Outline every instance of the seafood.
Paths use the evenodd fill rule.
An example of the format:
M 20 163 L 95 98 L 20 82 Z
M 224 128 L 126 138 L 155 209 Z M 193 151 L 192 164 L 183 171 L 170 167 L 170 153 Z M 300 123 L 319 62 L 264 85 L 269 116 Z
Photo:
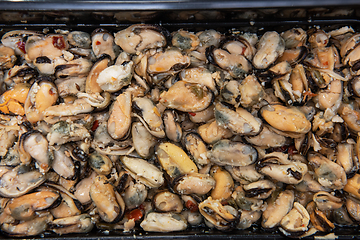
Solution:
M 5 212 L 10 214 L 14 219 L 19 220 L 29 220 L 33 218 L 35 214 L 35 211 L 45 210 L 45 209 L 49 208 L 53 205 L 57 206 L 56 201 L 61 199 L 59 194 L 49 191 L 41 191 L 21 196 L 13 199 L 6 205 Z
M 128 131 L 131 125 L 131 94 L 126 92 L 117 97 L 116 100 L 111 107 L 109 114 L 110 114 L 109 118 L 107 122 L 107 130 L 110 136 L 115 139 L 119 139 L 125 136 L 125 135 Z
M 106 175 L 110 174 L 111 173 L 111 169 L 113 165 L 111 160 L 110 159 L 110 158 L 105 155 L 100 154 L 96 152 L 93 153 L 88 156 L 88 161 L 90 166 L 93 170 L 99 174 Z
M 51 214 L 56 218 L 64 218 L 82 214 L 81 213 L 81 211 L 78 207 L 78 200 L 74 199 L 69 195 L 66 193 L 64 193 L 60 192 L 62 202 L 61 200 L 61 203 L 56 207 L 55 207 L 50 210 Z
M 100 57 L 101 55 L 106 54 L 110 56 L 112 60 L 114 60 L 116 56 L 115 49 L 114 36 L 113 38 L 112 34 L 107 31 L 103 29 L 97 29 L 93 31 L 91 38 L 91 43 L 92 41 L 91 47 L 96 57 Z M 89 37 L 85 36 L 85 39 L 88 40 L 87 38 Z
M 214 144 L 212 149 L 208 153 L 211 162 L 216 163 L 219 165 L 242 166 L 246 166 L 254 163 L 257 159 L 258 154 L 256 149 L 249 145 L 244 144 L 240 142 L 235 142 L 228 140 L 220 140 Z
M 281 105 L 267 105 L 260 109 L 261 115 L 268 124 L 274 128 L 280 131 L 285 132 L 292 132 L 297 133 L 304 134 L 310 131 L 311 127 L 311 123 L 306 118 L 305 114 L 295 107 L 291 107 L 289 108 L 285 106 Z
M 256 118 L 243 108 L 236 108 L 236 111 L 231 110 L 222 104 L 218 102 L 215 106 L 215 110 L 214 113 L 216 121 L 219 125 L 224 127 L 228 129 L 234 133 L 232 134 L 251 135 L 256 135 L 261 131 L 262 123 L 260 119 Z
M 36 131 L 30 131 L 21 135 L 19 145 L 20 143 L 20 150 L 24 152 L 24 155 L 27 155 L 31 158 L 35 159 L 35 160 L 40 167 L 40 171 L 48 171 L 52 163 L 53 156 L 53 152 L 49 149 L 49 143 L 48 141 L 40 132 Z M 20 161 L 21 159 L 23 163 L 28 163 L 29 158 L 25 160 L 25 158 L 20 158 Z
M 134 147 L 137 153 L 142 157 L 146 159 L 150 157 L 154 152 L 154 148 L 156 144 L 156 139 L 146 128 L 141 122 L 134 122 L 132 126 L 131 132 L 133 140 Z
M 227 51 L 223 49 L 215 49 L 212 47 L 210 47 L 206 49 L 206 53 L 208 61 L 216 65 L 225 70 L 229 71 L 229 73 L 232 77 L 237 78 L 244 78 L 245 75 L 251 71 L 252 67 L 250 63 L 246 57 L 240 54 L 234 53 L 230 53 Z
M 175 109 L 180 111 L 189 112 L 196 112 L 201 111 L 207 108 L 210 104 L 212 100 L 213 96 L 212 92 L 205 86 L 200 84 L 193 83 L 189 83 L 184 81 L 178 81 L 168 89 L 168 91 L 163 92 L 160 96 L 160 103 L 171 109 Z
M 195 173 L 191 173 L 180 176 L 174 180 L 174 190 L 181 194 L 185 194 L 187 195 L 191 194 L 204 195 L 206 194 L 215 187 L 216 180 L 214 178 L 207 174 Z
M 268 176 L 278 181 L 283 182 L 289 184 L 297 184 L 301 182 L 308 169 L 307 165 L 301 162 L 297 161 L 292 161 L 288 160 L 286 154 L 279 153 L 275 153 L 266 154 L 263 159 L 259 160 L 256 165 L 258 172 Z
M 182 149 L 174 144 L 167 142 L 165 142 L 158 145 L 156 151 L 156 155 L 159 162 L 163 168 L 169 176 L 174 178 L 182 174 L 194 172 L 198 172 L 198 169 L 196 165 L 188 156 Z
M 134 183 L 130 182 L 129 186 L 126 188 L 124 193 L 123 196 L 124 201 L 127 208 L 128 209 L 132 209 L 138 207 L 146 200 L 147 196 L 147 190 L 144 184 L 138 183 L 132 184 Z M 158 204 L 161 204 L 161 200 L 160 203 Z
M 279 225 L 282 220 L 291 209 L 293 205 L 294 199 L 294 194 L 293 192 L 289 190 L 285 190 L 285 191 L 280 193 L 276 196 L 273 197 L 268 200 L 268 206 L 263 213 L 262 222 L 262 226 L 266 228 L 272 228 L 278 225 Z
M 289 213 L 282 219 L 280 224 L 281 226 L 279 229 L 287 236 L 295 235 L 295 236 L 300 234 L 298 233 L 303 233 L 308 230 L 308 226 L 310 221 L 310 217 L 308 212 L 307 211 L 304 206 L 297 202 L 295 202 L 294 205 L 293 209 L 291 209 Z
M 9 223 L 4 223 L 1 227 L 2 231 L 11 236 L 23 237 L 24 236 L 30 236 L 37 235 L 43 232 L 47 229 L 48 225 L 52 220 L 52 216 L 51 214 L 47 214 L 44 216 L 39 216 L 27 221 L 20 222 L 19 224 Z
M 156 137 L 161 138 L 165 137 L 164 126 L 163 122 L 160 116 L 159 111 L 158 109 L 150 99 L 146 98 L 135 98 L 134 100 L 133 98 L 132 106 L 141 121 L 144 122 L 144 126 L 148 129 L 150 133 Z
M 154 207 L 157 211 L 164 212 L 173 212 L 178 213 L 182 212 L 183 206 L 182 202 L 179 196 L 173 193 L 165 191 L 156 194 L 153 198 L 153 203 Z
M 211 197 L 214 199 L 227 199 L 229 198 L 234 187 L 234 182 L 229 172 L 220 168 L 219 166 L 213 166 L 210 170 L 210 174 L 211 174 L 215 181 L 215 185 L 211 192 Z
M 140 226 L 146 231 L 155 232 L 163 232 L 178 231 L 185 230 L 187 227 L 187 222 L 185 218 L 178 214 L 174 213 L 160 213 L 152 212 L 147 215 L 145 219 L 141 222 Z
M 77 175 L 79 168 L 77 162 L 74 162 L 69 155 L 69 150 L 64 146 L 62 146 L 59 150 L 54 152 L 54 160 L 52 164 L 52 167 L 54 171 L 62 177 L 66 178 L 67 179 L 73 179 L 77 177 Z
M 124 165 L 126 170 L 128 170 L 129 174 L 133 175 L 133 178 L 146 185 L 150 187 L 160 187 L 164 182 L 163 174 L 158 168 L 144 160 L 140 158 L 129 157 L 127 156 L 121 156 L 121 161 Z
M 101 89 L 105 91 L 111 92 L 115 92 L 120 90 L 123 87 L 129 84 L 130 84 L 132 76 L 132 69 L 133 63 L 131 60 L 120 65 L 113 65 L 111 66 L 106 68 L 100 72 L 96 81 Z
M 0 69 L 8 69 L 14 66 L 14 64 L 17 58 L 15 55 L 15 50 L 9 47 L 3 45 L 1 46 L 0 47 Z
M 188 56 L 187 55 L 183 55 L 180 50 L 175 49 L 171 49 L 164 52 L 160 52 L 155 54 L 155 55 L 150 57 L 148 60 L 148 72 L 151 74 L 158 74 L 163 73 L 170 74 L 175 73 L 189 66 L 190 62 L 190 60 Z
M 318 153 L 309 153 L 309 163 L 312 168 L 313 166 L 314 172 L 315 170 L 315 175 L 318 179 L 318 181 L 322 186 L 334 189 L 340 189 L 344 188 L 347 183 L 347 179 L 346 176 L 345 171 L 340 165 L 333 163 L 333 162 L 322 155 Z
M 42 81 L 38 83 L 36 81 L 31 87 L 28 94 L 26 99 L 24 105 L 25 114 L 28 120 L 32 123 L 42 120 L 44 116 L 44 110 L 51 106 L 56 102 L 58 98 L 58 94 L 56 86 L 52 83 L 47 81 Z
M 0 195 L 4 197 L 18 197 L 23 195 L 27 193 L 35 188 L 39 186 L 46 180 L 44 175 L 37 170 L 31 168 L 25 165 L 20 165 L 12 169 L 9 169 L 5 167 L 2 167 L 1 172 L 1 178 Z
M 207 199 L 199 204 L 199 210 L 201 214 L 205 217 L 205 219 L 215 226 L 217 229 L 224 230 L 228 229 L 232 227 L 232 224 L 236 223 L 238 216 L 237 211 L 232 211 L 234 210 L 228 205 L 224 206 L 221 204 L 219 200 L 215 200 L 210 197 Z M 231 208 L 226 207 L 228 206 Z
M 259 41 L 258 46 L 259 44 L 259 48 L 254 57 L 253 62 L 254 66 L 259 69 L 264 69 L 271 65 L 278 57 L 282 55 L 285 49 L 285 42 L 283 38 L 276 32 L 272 31 L 274 32 L 267 32 L 263 35 Z
M 50 233 L 59 235 L 87 233 L 96 230 L 130 232 L 141 228 L 147 232 L 170 232 L 199 227 L 228 231 L 252 228 L 257 221 L 264 228 L 291 237 L 302 237 L 321 232 L 328 233 L 338 226 L 357 227 L 360 220 L 360 84 L 360 34 L 347 27 L 328 32 L 318 27 L 306 31 L 299 27 L 280 32 L 262 30 L 255 34 L 231 30 L 227 34 L 212 30 L 197 32 L 181 29 L 171 32 L 157 25 L 137 24 L 113 32 L 98 28 L 91 33 L 81 31 L 49 30 L 41 32 L 17 30 L 6 33 L 0 39 L 0 227 L 3 234 L 16 237 L 26 237 Z
M 167 39 L 166 39 L 168 32 L 164 29 L 159 26 L 154 26 L 142 24 L 133 25 L 128 28 L 118 32 L 115 35 L 115 43 L 121 47 L 125 51 L 128 53 L 134 53 L 142 51 L 146 49 L 157 48 L 164 47 L 167 43 Z
M 51 230 L 60 235 L 64 234 L 73 233 L 86 233 L 91 231 L 94 226 L 94 225 L 91 221 L 91 217 L 87 214 L 83 214 L 81 215 L 68 217 L 60 218 L 53 220 L 49 225 L 50 230 Z
M 124 213 L 125 204 L 120 195 L 116 192 L 115 192 L 113 187 L 106 179 L 103 175 L 98 175 L 95 179 L 92 185 L 91 185 L 89 194 L 97 209 L 101 218 L 106 222 L 118 222 Z

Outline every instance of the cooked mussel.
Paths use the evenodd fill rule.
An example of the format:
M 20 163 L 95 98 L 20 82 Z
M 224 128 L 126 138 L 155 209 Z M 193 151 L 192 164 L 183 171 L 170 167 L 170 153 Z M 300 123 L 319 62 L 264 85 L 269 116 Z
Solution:
M 221 230 L 225 230 L 230 228 L 236 223 L 238 216 L 238 214 L 236 210 L 234 212 L 229 205 L 223 206 L 219 200 L 215 200 L 210 197 L 209 198 L 199 204 L 199 210 L 201 214 L 205 217 L 205 219 L 215 226 L 217 229 Z M 230 208 L 229 208 L 225 206 L 229 206 Z

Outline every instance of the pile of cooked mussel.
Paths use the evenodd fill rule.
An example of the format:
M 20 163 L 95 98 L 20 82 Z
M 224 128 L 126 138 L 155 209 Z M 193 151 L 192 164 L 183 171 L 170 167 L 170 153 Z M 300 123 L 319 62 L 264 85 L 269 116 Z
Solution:
M 292 237 L 303 237 L 318 233 L 330 234 L 336 226 L 357 227 L 360 221 L 360 35 L 349 26 L 327 31 L 317 27 L 307 29 L 295 28 L 282 32 L 268 31 L 261 34 L 236 31 L 226 34 L 213 30 L 206 30 L 194 33 L 183 29 L 171 32 L 157 25 L 136 24 L 112 33 L 99 28 L 90 34 L 82 31 L 55 30 L 54 33 L 19 30 L 9 31 L 2 35 L 0 49 L 0 227 L 2 233 L 12 236 L 31 236 L 51 232 L 61 235 L 71 233 L 87 233 L 93 229 L 131 231 L 138 229 L 151 232 L 181 231 L 193 228 L 203 228 L 227 231 L 249 228 L 254 225 Z

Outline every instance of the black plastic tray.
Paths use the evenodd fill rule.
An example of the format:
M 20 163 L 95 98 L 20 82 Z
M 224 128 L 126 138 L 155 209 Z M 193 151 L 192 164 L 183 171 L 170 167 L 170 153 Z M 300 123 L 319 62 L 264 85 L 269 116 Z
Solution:
M 0 0 L 0 24 L 20 24 L 24 25 L 41 23 L 65 25 L 84 24 L 82 25 L 95 24 L 119 24 L 117 25 L 136 23 L 179 23 L 198 24 L 227 23 L 242 22 L 249 25 L 249 21 L 260 21 L 264 22 L 278 20 L 303 20 L 326 19 L 330 20 L 339 19 L 360 19 L 360 0 L 354 0 L 235 0 L 154 0 L 108 0 L 104 1 L 98 0 Z
M 255 226 L 245 230 L 235 230 L 227 232 L 221 232 L 217 230 L 192 229 L 179 232 L 162 233 L 144 232 L 141 230 L 136 230 L 132 232 L 125 233 L 121 231 L 109 231 L 111 232 L 93 230 L 92 232 L 84 234 L 70 234 L 61 236 L 51 233 L 46 233 L 40 236 L 31 237 L 27 237 L 27 239 L 39 240 L 43 240 L 47 239 L 52 240 L 122 240 L 158 240 L 162 239 L 175 240 L 184 240 L 188 239 L 193 240 L 215 240 L 238 239 L 243 239 L 247 240 L 251 239 L 258 240 L 276 240 L 289 239 L 277 231 L 263 230 Z M 341 240 L 356 239 L 360 239 L 359 233 L 360 231 L 360 227 L 354 228 L 345 228 L 336 227 L 336 229 L 328 237 L 323 239 L 333 239 L 330 236 L 336 236 L 336 239 Z M 328 234 L 317 233 L 316 237 L 322 237 Z M 11 239 L 3 235 L 0 235 L 0 239 Z M 310 236 L 302 239 L 314 239 L 314 236 Z
M 234 9 L 257 8 L 268 8 L 291 7 L 318 7 L 359 5 L 359 0 L 321 0 L 323 1 L 315 0 L 233 0 L 220 1 L 214 0 L 161 0 L 163 1 L 157 0 L 153 1 L 149 0 L 131 0 L 127 1 L 121 0 L 108 0 L 104 1 L 98 0 L 55 0 L 51 1 L 31 0 L 17 1 L 19 0 L 2 0 L 0 8 L 6 10 L 88 10 L 93 11 L 95 8 L 97 11 L 106 10 L 157 10 L 179 10 L 206 9 L 210 10 L 219 9 Z

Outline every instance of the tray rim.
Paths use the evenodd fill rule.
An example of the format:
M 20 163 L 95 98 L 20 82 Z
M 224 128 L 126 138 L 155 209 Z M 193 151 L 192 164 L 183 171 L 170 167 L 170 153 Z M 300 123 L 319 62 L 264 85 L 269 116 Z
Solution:
M 195 1 L 189 0 L 158 0 L 154 1 L 148 0 L 108 0 L 104 1 L 94 0 L 55 0 L 51 1 L 47 0 L 43 1 L 37 0 L 25 0 L 21 1 L 17 0 L 0 0 L 0 10 L 39 11 L 45 11 L 54 10 L 58 11 L 67 10 L 94 11 L 94 9 L 97 11 L 124 11 L 135 10 L 140 11 L 151 10 L 155 11 L 170 10 L 209 10 L 240 9 L 259 8 L 310 7 L 348 6 L 360 6 L 360 1 L 356 0 L 344 0 L 340 1 L 336 0 L 305 0 L 301 1 L 293 0 L 230 0 L 223 1 L 209 0 L 199 0 Z

